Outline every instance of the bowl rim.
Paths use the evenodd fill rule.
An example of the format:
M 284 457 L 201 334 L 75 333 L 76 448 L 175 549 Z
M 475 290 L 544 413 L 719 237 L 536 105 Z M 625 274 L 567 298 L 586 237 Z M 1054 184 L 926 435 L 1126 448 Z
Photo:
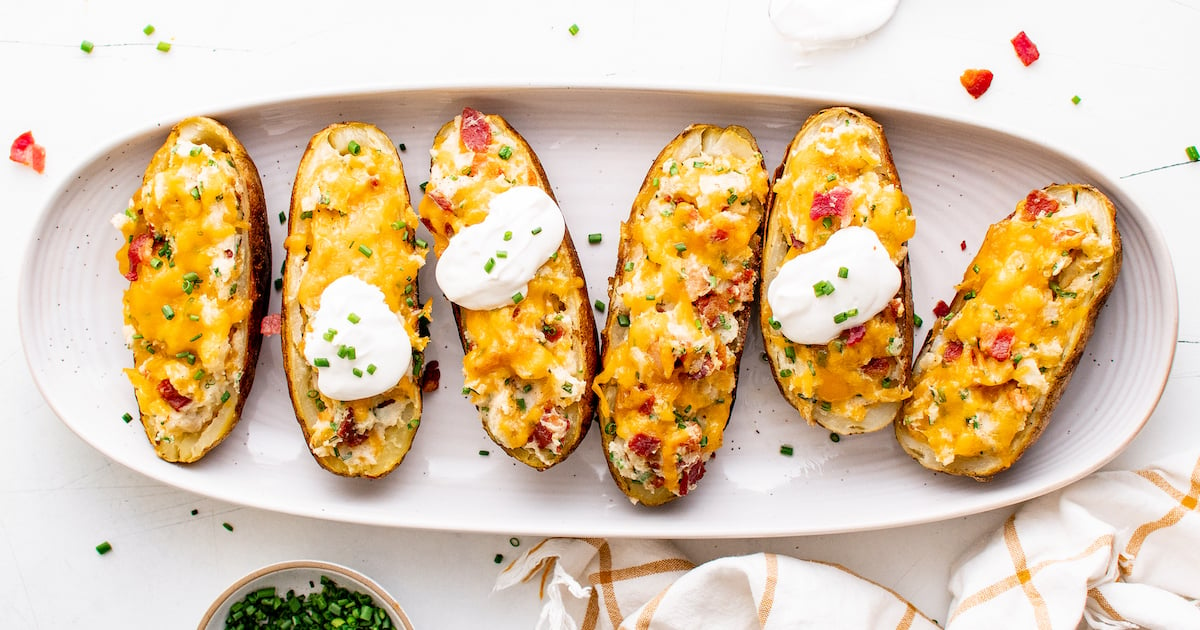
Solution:
M 370 595 L 387 608 L 397 628 L 408 630 L 413 630 L 413 626 L 403 609 L 390 593 L 375 581 L 359 572 L 344 565 L 318 560 L 305 560 L 301 559 L 273 563 L 259 568 L 238 579 L 219 594 L 208 608 L 197 626 L 198 630 L 207 630 L 218 611 L 227 600 L 240 589 L 253 581 L 271 574 L 293 569 L 311 569 L 345 577 L 359 582 L 370 591 Z M 347 588 L 345 584 L 338 585 Z M 216 627 L 223 627 L 223 619 L 221 625 Z

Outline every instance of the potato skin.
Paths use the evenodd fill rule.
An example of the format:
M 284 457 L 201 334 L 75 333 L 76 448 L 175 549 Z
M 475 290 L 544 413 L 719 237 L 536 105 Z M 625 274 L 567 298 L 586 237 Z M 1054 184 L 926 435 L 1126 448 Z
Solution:
M 763 295 L 782 265 L 790 247 L 783 225 L 785 208 L 777 187 L 783 178 L 795 150 L 819 139 L 823 125 L 837 123 L 865 132 L 881 161 L 873 170 L 883 181 L 891 183 L 902 194 L 900 180 L 883 128 L 865 113 L 846 107 L 831 107 L 811 115 L 792 139 L 784 153 L 784 159 L 776 170 L 763 229 L 764 254 L 762 263 Z M 782 348 L 791 343 L 771 325 L 769 308 L 762 308 L 760 325 L 773 378 L 781 394 L 808 421 L 840 434 L 853 434 L 877 431 L 891 424 L 900 414 L 901 405 L 899 401 L 876 400 L 867 404 L 866 418 L 857 420 L 836 410 L 824 410 L 811 399 L 805 399 L 798 387 L 788 385 L 780 372 L 788 367 Z M 901 306 L 901 313 L 894 318 L 903 342 L 901 351 L 895 355 L 895 364 L 888 376 L 894 384 L 894 391 L 901 395 L 909 383 L 914 346 L 912 288 L 907 245 L 901 244 L 903 255 L 898 266 L 901 273 L 901 284 L 894 298 Z M 798 346 L 801 354 L 822 349 L 826 346 Z M 817 372 L 823 375 L 827 368 L 817 368 Z M 876 357 L 884 356 L 877 348 Z M 872 227 L 871 222 L 864 222 L 865 227 Z M 855 371 L 863 366 L 853 365 Z
M 213 382 L 214 390 L 234 392 L 232 404 L 224 403 L 200 420 L 202 428 L 197 432 L 170 435 L 171 439 L 156 439 L 167 416 L 151 413 L 139 404 L 139 415 L 144 429 L 158 456 L 166 461 L 184 463 L 197 461 L 227 437 L 240 418 L 243 407 L 253 384 L 261 342 L 261 322 L 268 309 L 271 260 L 271 250 L 265 200 L 258 171 L 245 148 L 229 129 L 217 121 L 206 117 L 190 117 L 176 124 L 148 166 L 143 179 L 143 191 L 153 186 L 156 176 L 169 171 L 170 154 L 177 142 L 184 140 L 228 153 L 235 173 L 235 190 L 245 228 L 241 231 L 242 245 L 238 254 L 242 275 L 236 278 L 239 297 L 250 303 L 246 317 L 237 324 L 231 344 L 239 368 L 226 380 Z M 176 410 L 174 416 L 193 412 Z M 171 233 L 162 233 L 157 236 L 172 237 Z
M 644 244 L 634 242 L 632 231 L 658 187 L 659 174 L 670 159 L 687 159 L 685 147 L 707 145 L 710 139 L 732 134 L 755 155 L 755 168 L 761 172 L 764 183 L 767 176 L 757 144 L 750 131 L 738 126 L 723 127 L 693 123 L 665 146 L 649 168 L 631 210 L 629 219 L 623 223 L 615 271 L 609 282 L 609 306 L 606 321 L 602 331 L 603 369 L 608 370 L 613 348 L 627 339 L 628 334 L 620 319 L 625 306 L 617 290 L 628 273 L 627 264 L 645 256 Z M 604 428 L 601 432 L 603 452 L 611 476 L 618 487 L 633 503 L 648 506 L 659 506 L 673 501 L 688 493 L 678 494 L 667 487 L 638 482 L 623 475 L 610 452 L 619 430 L 608 430 L 617 419 L 612 410 L 607 413 L 602 409 L 597 418 Z M 726 344 L 732 361 L 721 371 L 727 371 L 734 377 L 723 397 L 728 400 L 728 405 L 718 422 L 716 447 L 720 445 L 720 435 L 728 423 L 736 397 L 736 380 L 751 319 L 751 304 L 757 297 L 758 285 L 756 272 L 749 283 L 744 306 L 736 311 L 737 335 Z M 765 189 L 762 196 L 747 200 L 751 207 L 747 221 L 753 234 L 744 253 L 751 269 L 757 270 L 757 261 L 761 253 L 760 223 L 767 197 Z M 598 378 L 596 389 L 605 401 L 607 410 L 615 409 L 621 386 L 614 382 L 601 385 Z M 700 463 L 704 463 L 716 450 L 710 446 Z M 678 383 L 689 378 L 678 373 L 675 378 Z
M 564 308 L 571 309 L 571 319 L 579 324 L 566 333 L 573 338 L 573 347 L 579 348 L 579 361 L 587 392 L 577 403 L 560 409 L 570 422 L 567 431 L 561 440 L 561 450 L 547 459 L 540 458 L 531 448 L 507 446 L 490 428 L 484 411 L 480 410 L 481 424 L 486 434 L 509 456 L 537 471 L 544 471 L 566 460 L 586 437 L 595 415 L 596 397 L 590 390 L 598 364 L 598 340 L 595 322 L 591 313 L 591 302 L 584 283 L 573 295 Z M 512 139 L 511 155 L 528 159 L 532 184 L 540 188 L 557 203 L 543 166 L 534 150 L 520 133 L 499 114 L 482 114 L 466 108 L 463 115 L 482 115 L 490 126 L 495 127 L 499 135 Z M 438 241 L 439 256 L 454 227 L 441 221 L 442 214 L 431 199 L 437 192 L 436 182 L 431 181 L 420 207 L 422 221 Z M 570 276 L 582 281 L 584 274 L 568 225 L 561 244 L 556 253 L 558 259 L 567 263 Z M 464 355 L 471 350 L 472 339 L 480 333 L 472 330 L 464 315 L 464 308 L 450 302 Z M 460 133 L 460 118 L 446 121 L 435 136 L 433 146 L 437 147 Z M 515 383 L 505 388 L 511 397 L 520 394 Z M 437 161 L 433 156 L 431 166 Z
M 430 305 L 420 305 L 417 272 L 425 259 L 425 251 L 415 245 L 416 216 L 411 207 L 402 164 L 396 148 L 387 135 L 375 126 L 360 121 L 330 124 L 312 137 L 300 162 L 291 199 L 284 271 L 281 343 L 284 369 L 294 411 L 314 460 L 323 468 L 339 476 L 377 478 L 387 475 L 401 463 L 409 451 L 421 421 L 422 401 L 423 350 L 427 340 L 420 320 L 429 317 Z M 311 247 L 346 231 L 367 234 L 374 232 L 377 239 L 400 238 L 402 245 L 382 240 L 375 242 L 380 254 L 372 258 L 358 258 L 347 266 L 357 276 L 376 277 L 386 293 L 398 282 L 410 284 L 411 306 L 400 299 L 397 314 L 404 320 L 413 348 L 413 368 L 396 385 L 381 394 L 354 401 L 334 401 L 316 390 L 316 370 L 305 360 L 301 346 L 311 312 L 303 305 L 306 277 L 311 274 L 322 287 L 336 279 L 329 270 L 313 268 L 309 262 Z M 376 155 L 373 183 L 358 180 L 366 166 L 343 163 L 349 141 L 357 142 L 363 155 Z M 350 438 L 339 435 L 348 421 L 347 431 L 357 432 L 363 426 L 364 443 L 347 445 Z M 339 447 L 353 453 L 365 448 L 368 454 L 363 459 L 346 457 Z M 329 199 L 312 200 L 312 191 L 323 186 Z M 318 212 L 338 217 L 327 224 L 313 219 Z M 369 223 L 377 206 L 382 206 L 380 224 Z M 399 230 L 388 223 L 402 220 L 406 226 Z M 337 433 L 330 435 L 330 422 L 337 424 Z M 337 175 L 330 181 L 322 178 L 331 172 Z M 346 248 L 352 258 L 358 250 Z
M 1030 411 L 1015 420 L 1023 423 L 1010 442 L 1000 448 L 985 450 L 970 456 L 957 455 L 950 462 L 942 461 L 922 431 L 927 421 L 915 398 L 908 401 L 894 425 L 895 433 L 902 448 L 920 464 L 931 470 L 987 481 L 1012 466 L 1040 436 L 1050 420 L 1054 409 L 1066 388 L 1094 329 L 1096 319 L 1116 282 L 1122 263 L 1121 237 L 1116 224 L 1116 208 L 1104 194 L 1092 186 L 1081 184 L 1053 184 L 1033 193 L 1018 204 L 1017 209 L 990 229 L 973 266 L 978 263 L 990 241 L 999 233 L 998 228 L 1015 223 L 1036 194 L 1041 193 L 1050 198 L 1083 208 L 1095 222 L 1097 232 L 1111 240 L 1111 253 L 1106 257 L 1096 259 L 1084 258 L 1082 264 L 1095 264 L 1087 269 L 1096 281 L 1078 291 L 1086 301 L 1084 313 L 1067 333 L 1059 364 L 1044 367 L 1043 375 L 1049 386 L 1042 396 L 1030 401 Z M 926 374 L 936 366 L 939 350 L 944 353 L 948 323 L 947 317 L 938 317 L 923 343 L 914 375 L 914 391 L 941 385 L 937 379 Z M 973 267 L 968 267 L 963 282 L 949 306 L 950 318 L 961 312 L 966 302 L 973 298 L 964 285 Z M 1049 340 L 1033 339 L 1034 345 L 1045 345 Z M 1071 268 L 1069 264 L 1060 271 L 1064 275 Z M 1045 291 L 1048 296 L 1059 291 Z M 1021 362 L 1020 354 L 1012 359 Z

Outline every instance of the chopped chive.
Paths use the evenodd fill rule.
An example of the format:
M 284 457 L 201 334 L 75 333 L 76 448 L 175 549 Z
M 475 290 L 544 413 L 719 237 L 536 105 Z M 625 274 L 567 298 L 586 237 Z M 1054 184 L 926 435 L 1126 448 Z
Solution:
M 112 550 L 112 546 L 107 540 L 95 546 L 96 552 L 100 555 L 104 555 Z
M 282 224 L 286 223 L 287 217 L 285 212 L 281 211 L 280 211 L 278 215 L 278 219 L 280 223 L 281 224 Z
M 147 24 L 142 30 L 143 34 L 147 36 L 151 35 L 156 31 L 155 27 L 151 24 Z
M 825 216 L 822 220 L 823 227 L 827 229 L 831 229 L 833 224 L 832 217 L 830 216 Z
M 790 360 L 794 361 L 796 357 L 795 350 L 793 346 L 786 346 L 785 349 L 785 356 Z
M 633 271 L 634 267 L 634 262 L 630 261 L 626 263 L 624 267 L 624 271 L 629 272 Z
M 307 391 L 306 396 L 310 399 L 316 399 L 319 397 L 319 393 L 316 389 L 311 389 Z
M 361 151 L 361 147 L 360 144 L 353 140 L 350 140 L 347 147 L 348 152 L 353 155 L 359 155 Z
M 859 310 L 857 308 L 853 308 L 845 312 L 849 318 L 855 317 L 859 314 Z
M 507 251 L 505 250 L 497 250 L 496 253 L 496 257 L 502 259 L 506 259 L 508 255 Z
M 659 177 L 654 177 L 652 180 L 652 185 L 656 188 L 660 187 L 659 186 L 660 181 Z
M 482 450 L 482 449 L 478 451 L 479 456 L 485 456 L 485 457 L 490 455 L 490 452 L 487 450 Z M 498 557 L 503 557 L 498 555 L 497 553 Z M 496 561 L 499 562 L 499 560 Z
M 1186 148 L 1185 151 L 1189 161 L 1195 162 L 1196 161 L 1200 161 L 1200 152 L 1195 145 L 1193 145 Z
M 573 36 L 577 35 L 580 30 L 580 29 L 577 24 L 573 23 L 568 29 L 569 33 Z
M 830 295 L 835 291 L 835 287 L 829 281 L 821 280 L 813 285 L 813 289 L 815 297 L 822 297 Z
M 320 357 L 315 357 L 312 364 L 316 367 L 329 367 L 330 363 L 328 358 Z
M 630 327 L 630 320 L 627 314 L 622 313 L 618 315 L 617 319 L 618 323 L 621 327 Z
M 234 528 L 231 524 L 227 522 L 222 522 L 222 527 L 228 531 L 233 531 Z
M 190 189 L 190 194 L 194 200 L 199 200 L 201 197 L 201 193 L 198 185 Z
M 282 289 L 283 285 L 283 280 L 282 278 L 278 278 L 274 280 L 274 288 L 278 291 Z
M 163 41 L 159 41 L 156 47 L 157 50 L 165 53 L 170 51 L 172 46 L 169 42 Z
M 322 336 L 324 340 L 328 342 L 332 342 L 337 333 L 337 329 L 329 328 Z
M 371 375 L 375 373 L 377 369 L 376 365 L 372 363 L 367 366 L 366 372 Z
M 591 244 L 597 244 L 601 242 L 602 238 L 602 233 L 592 233 L 588 235 L 588 242 Z
M 356 360 L 356 348 L 353 346 L 346 346 L 346 359 L 351 360 Z
M 923 319 L 918 315 L 914 314 L 913 316 L 914 324 L 915 327 L 920 328 L 923 324 Z
M 681 253 L 687 250 L 687 247 L 685 243 L 680 242 L 675 244 L 674 247 L 677 251 Z
M 415 245 L 419 248 L 427 248 L 428 246 L 427 242 L 422 239 L 418 238 L 416 239 L 415 240 Z
M 420 183 L 419 185 L 419 189 L 424 193 L 426 190 L 429 182 L 427 181 Z
M 513 303 L 516 304 L 520 303 L 524 298 L 521 292 L 516 292 L 518 293 L 513 294 L 512 299 Z
M 302 211 L 300 217 L 303 220 L 311 219 L 313 215 L 313 211 Z
M 202 337 L 202 333 L 198 333 L 189 340 L 189 342 L 194 342 L 198 340 Z
M 193 380 L 201 380 L 206 372 L 202 369 L 198 369 L 193 375 Z
M 169 305 L 162 305 L 161 311 L 164 316 L 168 320 L 172 320 L 175 315 L 173 308 Z
M 839 278 L 844 279 L 848 278 L 848 267 L 840 267 L 837 274 Z
M 841 312 L 833 315 L 833 322 L 836 324 L 840 324 L 845 322 L 849 317 L 848 312 Z
M 392 229 L 398 231 L 406 228 L 406 221 L 400 220 L 391 223 Z
M 230 399 L 231 395 L 228 391 L 224 391 L 226 392 L 223 392 L 221 398 L 221 402 L 224 403 L 228 401 Z
M 881 387 L 884 389 L 891 389 L 894 385 L 892 379 L 888 377 L 884 377 L 881 382 Z
M 646 301 L 656 301 L 656 295 L 653 294 L 649 294 L 645 296 Z
M 373 255 L 373 250 L 369 247 L 365 245 L 359 244 L 358 251 L 365 256 L 369 258 Z
M 826 178 L 827 183 L 828 182 L 832 182 L 838 179 L 836 174 L 829 174 Z
M 489 258 L 484 265 L 484 269 L 486 273 L 490 273 L 493 269 L 495 265 L 495 261 L 493 258 Z
M 735 203 L 738 198 L 737 194 L 731 192 L 729 196 L 726 201 L 728 205 L 733 205 L 731 204 Z
M 792 376 L 793 372 L 791 369 L 784 369 L 779 371 L 779 376 L 782 378 L 787 378 Z
M 974 264 L 972 267 L 973 272 L 977 274 L 980 273 L 980 268 L 978 264 Z
M 361 320 L 360 316 L 353 312 L 348 314 L 347 319 L 350 323 L 355 324 L 359 323 Z
M 1077 95 L 1074 95 L 1071 99 L 1072 103 L 1076 105 L 1078 105 L 1081 101 L 1081 97 Z
M 513 151 L 511 146 L 507 145 L 503 145 L 498 152 L 499 157 L 504 160 L 508 160 L 511 156 Z
M 513 547 L 519 547 L 520 543 L 519 539 L 515 537 L 513 537 L 509 539 L 509 544 Z
M 542 232 L 542 228 L 539 226 L 540 227 L 536 227 L 531 230 L 531 234 L 536 235 Z
M 124 413 L 122 416 L 123 421 L 126 423 L 130 423 L 133 419 L 132 415 L 128 413 Z
M 790 457 L 793 456 L 794 450 L 793 446 L 784 444 L 786 445 L 781 445 L 780 450 L 780 454 Z
M 772 329 L 777 330 L 781 329 L 781 322 L 775 318 L 771 317 L 768 321 Z
M 361 378 L 363 375 L 363 371 L 357 367 L 353 368 L 352 367 L 352 372 L 355 377 Z
M 976 298 L 976 293 L 973 289 L 964 294 L 963 299 L 964 301 L 968 301 Z
M 671 176 L 677 175 L 679 171 L 677 163 L 672 162 L 668 172 Z
M 163 265 L 163 261 L 159 258 L 156 257 L 151 260 L 150 264 L 152 268 L 156 270 L 160 269 Z
M 597 311 L 602 313 L 605 312 L 605 307 L 606 309 L 605 303 L 597 299 L 594 302 L 594 307 Z
M 835 443 L 839 442 L 840 440 L 840 435 L 837 433 L 831 433 L 830 436 L 830 440 Z

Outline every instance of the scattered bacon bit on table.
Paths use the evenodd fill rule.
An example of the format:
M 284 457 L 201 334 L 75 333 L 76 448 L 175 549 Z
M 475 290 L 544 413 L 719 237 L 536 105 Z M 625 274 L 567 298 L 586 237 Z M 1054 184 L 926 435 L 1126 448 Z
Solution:
M 948 304 L 943 300 L 939 300 L 935 306 L 933 310 L 933 314 L 937 317 L 944 317 L 949 314 L 950 308 Z
M 268 336 L 279 335 L 282 330 L 282 321 L 280 313 L 274 313 L 265 316 L 262 320 L 260 328 L 261 334 Z
M 977 99 L 985 93 L 989 88 L 992 82 L 994 75 L 990 70 L 982 69 L 966 69 L 960 77 L 960 82 L 969 94 L 973 97 Z
M 967 247 L 965 240 L 963 240 L 960 244 L 960 250 L 962 251 L 966 251 Z
M 40 174 L 44 172 L 45 160 L 45 148 L 35 142 L 31 131 L 27 131 L 16 138 L 10 148 L 10 160 L 30 167 Z
M 440 384 L 440 379 L 441 375 L 440 368 L 438 361 L 434 360 L 427 363 L 421 377 L 421 389 L 423 393 L 432 393 L 436 391 Z
M 1029 66 L 1041 56 L 1037 47 L 1029 38 L 1024 31 L 1021 31 L 1011 40 L 1014 50 L 1024 66 Z

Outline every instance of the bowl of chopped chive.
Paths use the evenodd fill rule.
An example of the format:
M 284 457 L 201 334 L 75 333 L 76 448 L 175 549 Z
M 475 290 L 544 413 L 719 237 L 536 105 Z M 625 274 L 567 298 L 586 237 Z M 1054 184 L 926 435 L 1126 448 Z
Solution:
M 267 565 L 239 579 L 218 596 L 200 621 L 198 630 L 212 630 L 254 628 L 333 628 L 382 630 L 387 629 L 412 630 L 411 623 L 400 606 L 388 592 L 371 579 L 347 567 L 321 561 L 299 560 Z

